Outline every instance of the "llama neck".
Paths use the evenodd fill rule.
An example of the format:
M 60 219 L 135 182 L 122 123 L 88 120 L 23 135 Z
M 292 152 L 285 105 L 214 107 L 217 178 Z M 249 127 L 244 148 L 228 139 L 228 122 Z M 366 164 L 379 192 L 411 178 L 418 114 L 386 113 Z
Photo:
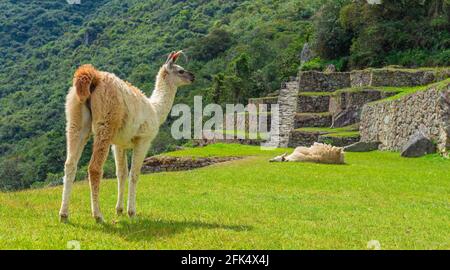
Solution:
M 164 123 L 171 109 L 174 102 L 175 97 L 177 88 L 173 83 L 168 80 L 168 76 L 167 71 L 162 67 L 157 75 L 155 88 L 150 98 L 150 102 L 154 108 L 158 118 L 160 124 Z

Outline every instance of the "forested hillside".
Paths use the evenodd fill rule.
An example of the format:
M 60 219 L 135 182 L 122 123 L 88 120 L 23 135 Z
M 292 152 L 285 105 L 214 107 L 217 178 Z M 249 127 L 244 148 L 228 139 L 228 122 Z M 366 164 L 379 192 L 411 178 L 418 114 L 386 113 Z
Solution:
M 396 64 L 408 66 L 449 65 L 449 49 L 450 45 L 448 0 L 385 1 L 384 5 L 368 5 L 366 1 L 332 0 L 252 0 L 248 1 L 202 0 L 198 1 L 164 0 L 81 0 L 81 5 L 70 5 L 64 0 L 1 0 L 0 5 L 0 189 L 7 190 L 29 187 L 33 183 L 60 179 L 65 158 L 65 139 L 64 100 L 76 67 L 84 63 L 91 63 L 100 69 L 112 72 L 138 86 L 147 94 L 151 93 L 156 72 L 170 51 L 183 48 L 190 59 L 181 64 L 196 73 L 196 83 L 179 91 L 176 102 L 191 103 L 194 95 L 202 95 L 205 103 L 245 102 L 247 98 L 261 96 L 277 89 L 282 81 L 296 73 L 300 65 L 299 55 L 304 42 L 311 41 L 319 57 L 304 65 L 302 69 L 321 69 L 328 63 L 334 63 L 339 70 Z M 166 123 L 157 138 L 151 151 L 155 153 L 171 149 L 178 143 L 171 138 Z M 106 176 L 113 177 L 114 171 L 110 160 L 105 167 Z M 90 149 L 86 149 L 81 161 L 81 167 L 88 163 Z M 85 177 L 85 170 L 81 170 L 77 178 Z

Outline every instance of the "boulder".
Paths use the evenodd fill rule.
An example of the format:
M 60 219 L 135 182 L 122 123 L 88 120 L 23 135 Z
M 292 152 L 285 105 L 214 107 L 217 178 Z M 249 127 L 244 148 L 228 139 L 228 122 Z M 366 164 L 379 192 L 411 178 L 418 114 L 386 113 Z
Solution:
M 367 152 L 377 150 L 380 143 L 381 142 L 363 142 L 361 141 L 344 147 L 344 151 L 349 152 Z
M 331 73 L 336 72 L 336 67 L 332 64 L 328 64 L 330 65 L 327 65 L 324 71 L 326 73 Z
M 339 112 L 332 117 L 332 126 L 333 128 L 338 127 L 342 127 L 350 125 L 358 122 L 360 118 L 360 112 L 361 111 L 356 108 L 351 107 Z
M 435 153 L 436 151 L 436 147 L 434 143 L 421 132 L 418 132 L 410 137 L 409 141 L 404 145 L 401 152 L 401 156 L 404 157 L 419 157 L 428 154 Z

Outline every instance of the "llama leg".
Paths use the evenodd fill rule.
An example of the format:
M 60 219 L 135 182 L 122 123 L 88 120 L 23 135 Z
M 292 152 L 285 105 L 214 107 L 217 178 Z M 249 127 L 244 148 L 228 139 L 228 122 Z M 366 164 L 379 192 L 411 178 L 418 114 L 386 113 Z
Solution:
M 116 207 L 116 213 L 120 216 L 123 212 L 123 200 L 125 189 L 125 185 L 128 173 L 128 169 L 127 158 L 125 149 L 121 148 L 117 146 L 114 146 L 114 153 L 116 168 L 116 173 L 118 181 L 118 197 Z
M 99 203 L 99 191 L 101 179 L 103 176 L 103 166 L 108 156 L 111 139 L 111 133 L 103 128 L 99 129 L 94 139 L 93 152 L 89 166 L 89 179 L 91 191 L 91 204 L 92 214 L 96 221 L 99 223 L 103 222 L 103 218 L 100 210 Z
M 91 118 L 88 110 L 83 104 L 68 104 L 68 106 L 72 106 L 72 108 L 68 108 L 68 118 L 66 138 L 67 138 L 67 155 L 64 172 L 65 172 L 64 179 L 64 183 L 61 206 L 59 214 L 61 222 L 65 222 L 68 220 L 69 210 L 69 203 L 72 186 L 76 176 L 77 166 L 83 150 L 89 138 L 91 131 Z
M 130 174 L 129 187 L 128 200 L 127 211 L 129 216 L 132 217 L 136 214 L 136 188 L 142 165 L 149 148 L 151 140 L 144 140 L 142 139 L 138 142 L 137 142 L 133 150 L 133 154 L 131 167 Z

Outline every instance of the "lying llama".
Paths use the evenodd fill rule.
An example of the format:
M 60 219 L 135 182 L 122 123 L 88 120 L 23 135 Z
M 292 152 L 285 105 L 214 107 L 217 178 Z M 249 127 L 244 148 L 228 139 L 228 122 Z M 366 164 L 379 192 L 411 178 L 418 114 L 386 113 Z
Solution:
M 343 148 L 329 145 L 327 144 L 315 143 L 310 147 L 297 147 L 292 154 L 288 155 L 286 153 L 282 155 L 276 157 L 270 160 L 270 162 L 282 162 L 286 161 L 293 162 L 313 162 L 317 163 L 338 164 L 344 164 L 344 157 Z
M 136 214 L 136 187 L 142 164 L 151 143 L 157 134 L 160 126 L 165 120 L 173 104 L 177 87 L 190 84 L 194 81 L 195 77 L 192 73 L 186 71 L 175 63 L 182 51 L 171 53 L 166 62 L 160 69 L 156 79 L 156 85 L 151 97 L 147 98 L 140 90 L 111 73 L 99 71 L 90 65 L 84 65 L 78 68 L 74 75 L 73 86 L 67 95 L 66 108 L 67 125 L 66 129 L 67 143 L 67 158 L 65 164 L 64 184 L 61 209 L 59 214 L 62 222 L 67 221 L 70 195 L 77 168 L 78 161 L 91 133 L 94 134 L 93 151 L 88 170 L 91 193 L 91 206 L 92 214 L 97 222 L 102 222 L 103 218 L 99 206 L 99 188 L 101 179 L 103 175 L 103 165 L 107 158 L 110 146 L 113 145 L 118 183 L 118 196 L 116 208 L 117 214 L 121 214 L 123 210 L 123 199 L 126 179 L 128 174 L 126 150 L 131 148 L 133 152 L 130 173 L 127 211 L 130 218 Z

